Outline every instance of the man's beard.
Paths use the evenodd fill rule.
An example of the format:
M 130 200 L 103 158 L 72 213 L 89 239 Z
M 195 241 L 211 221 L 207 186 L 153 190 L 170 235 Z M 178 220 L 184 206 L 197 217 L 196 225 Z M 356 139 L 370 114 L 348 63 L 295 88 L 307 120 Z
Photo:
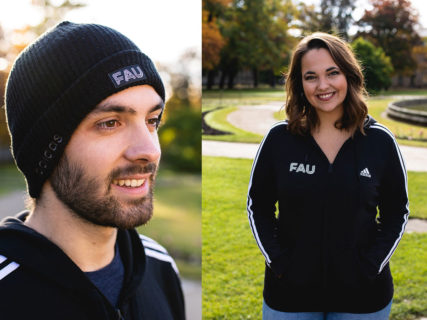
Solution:
M 65 155 L 64 155 L 52 175 L 50 181 L 53 189 L 57 197 L 77 216 L 96 225 L 114 227 L 122 229 L 129 229 L 144 224 L 151 218 L 153 210 L 153 198 L 154 178 L 157 168 L 154 163 L 150 163 L 144 166 L 135 164 L 124 168 L 119 168 L 112 171 L 108 177 L 104 180 L 94 177 L 90 177 L 80 165 L 76 163 L 71 163 Z M 145 173 L 152 173 L 145 183 L 149 183 L 149 191 L 146 196 L 139 199 L 131 200 L 124 200 L 120 201 L 110 193 L 112 180 L 125 176 Z

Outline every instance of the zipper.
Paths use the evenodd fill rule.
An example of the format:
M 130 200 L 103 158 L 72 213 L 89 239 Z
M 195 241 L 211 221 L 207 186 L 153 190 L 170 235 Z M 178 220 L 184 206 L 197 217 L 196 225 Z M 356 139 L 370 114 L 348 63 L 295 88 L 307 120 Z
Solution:
M 117 320 L 124 320 L 124 317 L 123 317 L 120 309 L 116 309 L 117 316 Z
M 328 229 L 329 225 L 328 212 L 330 199 L 326 196 L 323 200 L 323 208 L 322 212 L 323 216 L 322 223 L 323 223 L 322 228 L 322 253 L 323 259 L 322 263 L 323 273 L 323 289 L 327 290 L 329 282 L 329 274 L 328 276 L 329 268 L 329 250 L 328 246 L 329 240 L 329 234 Z M 326 194 L 331 194 L 333 175 L 334 163 L 328 163 L 328 167 L 326 177 L 326 187 L 325 185 Z

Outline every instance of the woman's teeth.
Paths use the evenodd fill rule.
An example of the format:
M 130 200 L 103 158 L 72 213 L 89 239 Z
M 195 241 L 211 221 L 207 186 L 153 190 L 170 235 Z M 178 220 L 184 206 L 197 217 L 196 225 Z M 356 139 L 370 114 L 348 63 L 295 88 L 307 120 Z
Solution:
M 317 96 L 321 99 L 326 99 L 330 98 L 333 94 L 334 93 L 328 93 L 326 94 L 321 94 Z

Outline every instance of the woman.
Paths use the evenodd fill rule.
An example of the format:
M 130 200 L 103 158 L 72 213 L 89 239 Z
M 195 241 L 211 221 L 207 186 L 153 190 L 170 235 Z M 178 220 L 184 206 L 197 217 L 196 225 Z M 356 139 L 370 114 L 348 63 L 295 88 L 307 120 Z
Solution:
M 337 37 L 322 33 L 315 33 L 303 39 L 294 51 L 286 83 L 287 101 L 286 106 L 287 120 L 274 125 L 262 142 L 253 164 L 248 193 L 248 215 L 253 234 L 266 260 L 264 291 L 263 319 L 340 319 L 388 319 L 393 293 L 393 285 L 388 262 L 403 234 L 409 213 L 408 206 L 406 169 L 397 144 L 391 132 L 368 115 L 364 97 L 365 92 L 361 69 L 348 44 Z M 276 217 L 276 202 L 279 210 Z

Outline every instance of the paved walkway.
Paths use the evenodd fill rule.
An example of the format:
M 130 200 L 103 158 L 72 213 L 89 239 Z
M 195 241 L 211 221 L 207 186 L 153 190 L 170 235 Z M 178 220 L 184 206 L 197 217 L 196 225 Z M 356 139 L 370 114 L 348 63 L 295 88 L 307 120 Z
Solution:
M 197 281 L 182 279 L 182 282 L 185 299 L 186 307 L 186 316 L 187 320 L 202 320 L 202 306 L 201 295 L 202 290 L 201 287 L 201 282 Z M 0 220 L 7 216 L 12 216 L 25 209 L 25 204 L 24 206 L 26 195 L 25 197 L 26 192 L 22 191 L 16 191 L 0 198 Z
M 227 121 L 234 126 L 246 131 L 256 133 L 264 136 L 268 131 L 274 123 L 279 121 L 273 117 L 274 113 L 282 109 L 284 105 L 282 102 L 272 102 L 264 105 L 250 106 L 241 106 L 235 111 L 227 115 Z

